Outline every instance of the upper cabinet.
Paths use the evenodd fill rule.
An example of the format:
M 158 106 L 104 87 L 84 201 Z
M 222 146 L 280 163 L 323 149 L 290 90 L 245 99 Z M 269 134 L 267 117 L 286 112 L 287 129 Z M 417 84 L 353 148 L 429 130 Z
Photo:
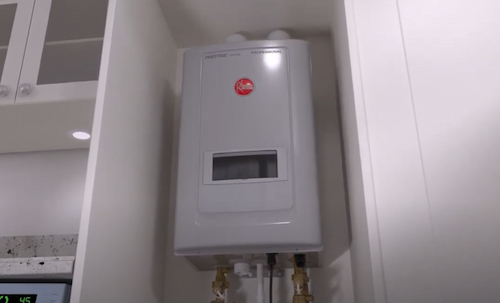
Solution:
M 97 0 L 76 1 L 58 0 L 0 0 L 0 72 L 2 89 L 0 95 L 0 103 L 18 103 L 52 101 L 95 99 L 100 66 L 102 47 L 107 9 L 107 1 Z
M 30 26 L 31 19 L 34 6 L 34 0 L 0 0 L 0 104 L 7 104 L 15 102 L 17 88 Z

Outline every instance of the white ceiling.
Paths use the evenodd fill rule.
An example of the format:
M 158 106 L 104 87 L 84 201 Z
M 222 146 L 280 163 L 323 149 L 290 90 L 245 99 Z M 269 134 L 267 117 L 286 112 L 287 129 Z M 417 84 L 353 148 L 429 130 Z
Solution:
M 159 0 L 163 8 L 164 13 L 175 40 L 180 48 L 211 44 L 215 44 L 224 42 L 225 37 L 233 33 L 242 31 L 251 34 L 251 38 L 258 39 L 265 38 L 270 31 L 277 29 L 286 29 L 290 31 L 293 37 L 300 37 L 306 35 L 315 35 L 329 32 L 331 20 L 333 13 L 332 0 L 203 0 Z
M 89 132 L 91 131 L 95 101 L 68 101 L 66 102 L 40 103 L 7 105 L 0 106 L 0 153 L 21 152 L 64 149 L 88 148 L 90 141 L 80 141 L 73 138 L 70 134 L 75 130 L 83 130 Z

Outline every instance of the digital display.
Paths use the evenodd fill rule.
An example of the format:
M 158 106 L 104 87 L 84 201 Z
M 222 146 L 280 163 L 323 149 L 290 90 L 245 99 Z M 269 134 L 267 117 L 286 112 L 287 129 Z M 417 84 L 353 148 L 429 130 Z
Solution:
M 243 180 L 250 179 L 273 178 L 278 178 L 278 162 L 277 151 L 273 151 L 240 152 L 234 153 L 222 153 L 213 155 L 213 162 L 212 181 L 234 180 L 237 179 Z
M 9 295 L 11 294 L 4 295 L 0 294 L 0 303 L 35 303 L 37 295 L 27 294 L 21 294 Z

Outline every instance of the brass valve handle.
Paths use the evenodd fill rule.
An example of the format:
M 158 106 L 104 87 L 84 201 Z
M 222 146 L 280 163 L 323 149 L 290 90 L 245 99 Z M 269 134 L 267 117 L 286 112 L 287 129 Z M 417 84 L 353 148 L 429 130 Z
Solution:
M 295 258 L 291 258 L 294 268 L 294 274 L 292 275 L 292 279 L 294 291 L 293 303 L 307 303 L 315 301 L 313 297 L 309 292 L 309 286 L 308 288 L 309 279 L 307 274 L 303 268 L 297 266 Z
M 216 297 L 215 302 L 220 303 L 224 303 L 225 299 L 224 295 L 225 291 L 225 290 L 229 288 L 229 283 L 227 279 L 226 274 L 230 273 L 230 268 L 228 267 L 218 267 L 216 271 L 216 275 L 215 279 L 212 283 L 212 291 L 215 296 Z

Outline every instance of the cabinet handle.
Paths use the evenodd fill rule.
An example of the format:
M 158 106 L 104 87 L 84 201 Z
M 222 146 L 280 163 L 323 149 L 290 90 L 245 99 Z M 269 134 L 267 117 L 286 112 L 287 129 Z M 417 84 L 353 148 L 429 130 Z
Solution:
M 0 98 L 7 97 L 9 95 L 10 91 L 9 87 L 5 85 L 0 85 Z
M 32 88 L 30 84 L 26 83 L 24 83 L 19 86 L 19 92 L 23 95 L 27 96 L 28 95 L 32 92 Z

